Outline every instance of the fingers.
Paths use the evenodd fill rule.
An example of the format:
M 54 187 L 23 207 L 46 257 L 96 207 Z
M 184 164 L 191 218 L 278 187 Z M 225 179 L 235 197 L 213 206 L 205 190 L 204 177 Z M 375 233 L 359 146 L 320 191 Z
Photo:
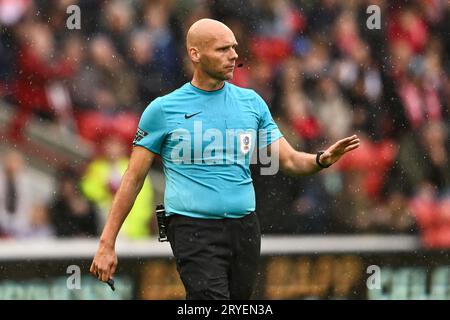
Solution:
M 110 268 L 97 268 L 96 272 L 94 276 L 99 280 L 105 282 L 110 278 L 111 273 L 109 269 Z
M 339 144 L 346 144 L 354 140 L 358 139 L 357 135 L 353 135 L 348 137 L 347 137 L 343 139 L 337 141 L 336 144 L 336 145 Z
M 334 151 L 334 150 L 342 152 L 344 151 L 345 153 L 345 148 L 346 148 L 351 145 L 355 144 L 359 144 L 360 142 L 359 138 L 355 135 L 348 137 L 340 140 L 330 147 L 330 151 Z
M 105 268 L 103 267 L 99 267 L 94 261 L 91 266 L 90 269 L 90 273 L 99 280 L 105 282 L 109 280 L 115 272 L 116 266 L 115 264 L 111 264 L 110 266 Z
M 112 266 L 107 266 L 109 267 L 98 267 L 95 275 L 97 279 L 104 282 L 108 281 L 111 277 L 112 273 Z
M 348 145 L 352 144 L 356 142 L 359 142 L 360 141 L 358 137 L 355 135 L 348 137 L 339 141 L 340 142 L 343 144 Z
M 360 146 L 359 141 L 358 143 L 352 144 L 346 147 L 344 150 L 345 153 L 355 149 L 359 147 Z
M 100 271 L 95 260 L 94 260 L 91 265 L 90 269 L 90 273 L 95 277 L 99 279 L 100 279 Z
M 346 141 L 344 145 L 343 144 L 344 149 L 344 153 L 348 152 L 355 149 L 359 147 L 360 143 L 360 142 L 359 138 L 355 135 L 352 136 L 345 139 L 344 140 Z
M 94 262 L 94 260 L 91 264 L 90 268 L 89 270 L 91 274 L 95 275 L 96 271 L 96 266 Z
M 110 277 L 110 272 L 107 271 L 109 270 L 104 270 L 106 271 L 102 271 L 99 275 L 100 276 L 99 279 L 100 280 L 104 282 L 108 281 Z
M 98 269 L 96 264 L 95 261 L 93 261 L 90 268 L 90 272 L 94 277 L 98 278 Z
M 94 258 L 90 268 L 90 273 L 99 280 L 105 282 L 109 280 L 115 272 L 117 264 L 117 257 L 113 249 L 106 247 L 101 247 L 97 252 Z
M 344 139 L 339 141 L 338 144 L 337 148 L 344 148 L 344 150 L 348 147 L 357 144 L 361 143 L 360 142 L 359 138 L 355 135 L 354 136 L 347 138 Z
M 100 268 L 98 268 L 97 271 L 96 276 L 98 280 L 102 281 L 102 278 L 104 274 L 104 271 Z
M 110 279 L 114 273 L 115 273 L 117 265 L 115 262 L 111 267 L 111 272 Z

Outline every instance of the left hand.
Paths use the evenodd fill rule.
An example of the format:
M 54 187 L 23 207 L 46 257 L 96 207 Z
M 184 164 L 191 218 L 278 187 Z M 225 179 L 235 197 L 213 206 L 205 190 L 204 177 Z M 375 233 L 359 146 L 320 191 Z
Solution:
M 356 134 L 352 136 L 348 137 L 338 141 L 327 149 L 321 156 L 319 160 L 321 164 L 325 165 L 329 165 L 333 164 L 339 160 L 344 154 L 355 149 L 359 147 L 360 141 Z

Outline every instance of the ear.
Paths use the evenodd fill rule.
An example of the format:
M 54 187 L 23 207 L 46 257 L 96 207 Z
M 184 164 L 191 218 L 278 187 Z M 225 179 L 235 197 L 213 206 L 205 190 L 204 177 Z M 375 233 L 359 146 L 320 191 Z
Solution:
M 189 55 L 191 59 L 194 63 L 198 63 L 200 59 L 200 53 L 198 49 L 194 47 L 191 47 L 189 50 Z

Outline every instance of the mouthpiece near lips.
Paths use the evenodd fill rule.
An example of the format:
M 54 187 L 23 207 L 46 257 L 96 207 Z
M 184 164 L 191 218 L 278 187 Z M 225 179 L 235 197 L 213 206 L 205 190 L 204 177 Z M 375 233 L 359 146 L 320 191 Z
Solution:
M 243 63 L 238 63 L 240 64 L 237 64 L 238 69 L 239 68 L 243 67 Z

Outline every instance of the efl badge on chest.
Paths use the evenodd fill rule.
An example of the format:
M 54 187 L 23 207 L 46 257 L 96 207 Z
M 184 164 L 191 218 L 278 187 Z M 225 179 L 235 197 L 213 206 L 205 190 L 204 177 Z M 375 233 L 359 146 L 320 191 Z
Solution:
M 250 150 L 251 146 L 251 138 L 252 138 L 250 133 L 243 133 L 239 135 L 240 141 L 240 149 L 243 154 L 247 154 Z

